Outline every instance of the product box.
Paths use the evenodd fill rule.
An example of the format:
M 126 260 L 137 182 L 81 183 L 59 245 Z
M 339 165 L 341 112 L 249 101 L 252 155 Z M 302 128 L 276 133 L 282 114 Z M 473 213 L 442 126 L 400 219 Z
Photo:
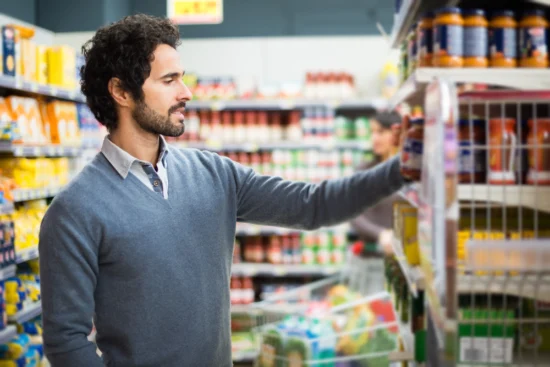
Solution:
M 43 45 L 37 45 L 35 53 L 36 62 L 36 66 L 35 79 L 37 83 L 42 84 L 48 84 L 48 47 Z
M 47 110 L 50 126 L 50 133 L 52 144 L 75 145 L 81 145 L 80 130 L 78 124 L 78 119 L 76 105 L 75 103 L 62 101 L 55 101 L 48 103 Z
M 516 331 L 516 327 L 514 323 L 514 310 L 469 309 L 468 309 L 460 311 L 459 334 L 459 363 L 487 363 L 496 365 L 509 364 L 513 362 L 514 337 Z M 479 322 L 487 319 L 487 323 Z M 476 321 L 474 324 L 467 321 Z
M 17 31 L 14 27 L 8 26 L 2 26 L 2 56 L 3 74 L 6 75 L 15 77 L 17 73 L 18 63 L 17 50 L 18 52 L 18 42 Z
M 6 100 L 19 130 L 23 143 L 34 144 L 42 144 L 46 143 L 46 137 L 43 129 L 43 125 L 37 100 L 34 98 L 15 96 L 8 96 Z
M 76 88 L 76 80 L 75 76 L 76 62 L 76 54 L 74 49 L 68 46 L 57 46 L 48 48 L 47 54 L 48 66 L 48 83 L 54 85 L 65 88 L 72 89 Z
M 37 60 L 36 59 L 37 48 L 36 44 L 32 41 L 28 39 L 21 39 L 21 50 L 22 56 L 21 58 L 22 74 L 24 78 L 29 81 L 34 82 L 37 80 L 36 73 L 37 69 L 36 64 Z

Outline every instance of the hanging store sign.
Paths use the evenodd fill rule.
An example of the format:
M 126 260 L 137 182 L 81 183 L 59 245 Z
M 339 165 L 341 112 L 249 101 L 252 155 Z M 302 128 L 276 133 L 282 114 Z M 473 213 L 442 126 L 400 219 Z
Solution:
M 180 25 L 199 24 L 220 24 L 223 20 L 223 0 L 167 0 L 167 14 L 169 19 L 176 24 Z

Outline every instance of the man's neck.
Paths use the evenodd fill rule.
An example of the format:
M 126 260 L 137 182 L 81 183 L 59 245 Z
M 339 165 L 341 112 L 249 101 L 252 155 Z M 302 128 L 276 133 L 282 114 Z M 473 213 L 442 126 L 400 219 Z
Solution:
M 159 135 L 153 134 L 143 131 L 138 131 L 134 129 L 126 129 L 119 125 L 116 130 L 110 133 L 110 140 L 116 145 L 137 159 L 148 162 L 149 162 L 155 167 L 158 160 L 159 148 Z

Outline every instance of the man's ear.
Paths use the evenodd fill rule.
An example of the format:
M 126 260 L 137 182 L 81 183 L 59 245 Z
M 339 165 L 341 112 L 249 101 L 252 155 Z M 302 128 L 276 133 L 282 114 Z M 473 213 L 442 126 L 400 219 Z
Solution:
M 114 77 L 109 80 L 108 87 L 109 92 L 114 100 L 118 104 L 122 107 L 128 107 L 132 104 L 132 99 L 130 93 L 123 89 L 122 84 L 119 78 Z

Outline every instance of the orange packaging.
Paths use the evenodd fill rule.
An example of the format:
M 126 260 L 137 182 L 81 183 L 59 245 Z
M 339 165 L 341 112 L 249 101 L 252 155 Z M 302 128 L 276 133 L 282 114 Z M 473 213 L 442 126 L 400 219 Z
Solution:
M 464 63 L 463 54 L 463 43 L 464 21 L 460 8 L 441 8 L 437 13 L 433 25 L 434 34 L 433 61 L 433 66 L 438 67 L 462 67 Z
M 49 144 L 53 143 L 54 139 L 52 137 L 50 120 L 47 109 L 47 102 L 43 100 L 39 100 L 39 110 L 41 115 L 43 126 L 44 133 L 46 137 L 46 143 Z
M 52 143 L 66 145 L 80 145 L 80 135 L 77 117 L 77 111 L 76 106 L 73 102 L 58 101 L 54 101 L 47 104 L 47 110 L 50 126 L 50 134 Z
M 528 122 L 529 131 L 528 140 L 529 171 L 528 172 L 527 181 L 529 184 L 550 185 L 550 118 L 539 118 L 535 120 L 531 118 Z
M 11 126 L 14 119 L 10 109 L 6 100 L 2 97 L 0 97 L 0 138 L 3 140 L 12 140 L 11 130 Z
M 21 39 L 22 63 L 22 74 L 25 79 L 29 81 L 35 82 L 37 80 L 36 73 L 36 44 L 32 41 L 28 39 Z
M 547 33 L 548 23 L 544 16 L 544 11 L 537 9 L 525 11 L 519 25 L 519 34 L 520 64 L 521 67 L 533 68 L 548 68 Z
M 515 130 L 516 120 L 511 118 L 494 118 L 489 121 L 489 166 L 488 181 L 492 184 L 506 185 L 515 183 L 515 169 L 514 165 L 516 160 L 517 150 L 517 138 Z
M 34 98 L 15 96 L 8 96 L 6 100 L 10 109 L 22 139 L 22 143 L 27 144 L 42 144 L 46 143 L 46 137 L 44 133 L 40 112 L 38 105 L 38 101 Z

